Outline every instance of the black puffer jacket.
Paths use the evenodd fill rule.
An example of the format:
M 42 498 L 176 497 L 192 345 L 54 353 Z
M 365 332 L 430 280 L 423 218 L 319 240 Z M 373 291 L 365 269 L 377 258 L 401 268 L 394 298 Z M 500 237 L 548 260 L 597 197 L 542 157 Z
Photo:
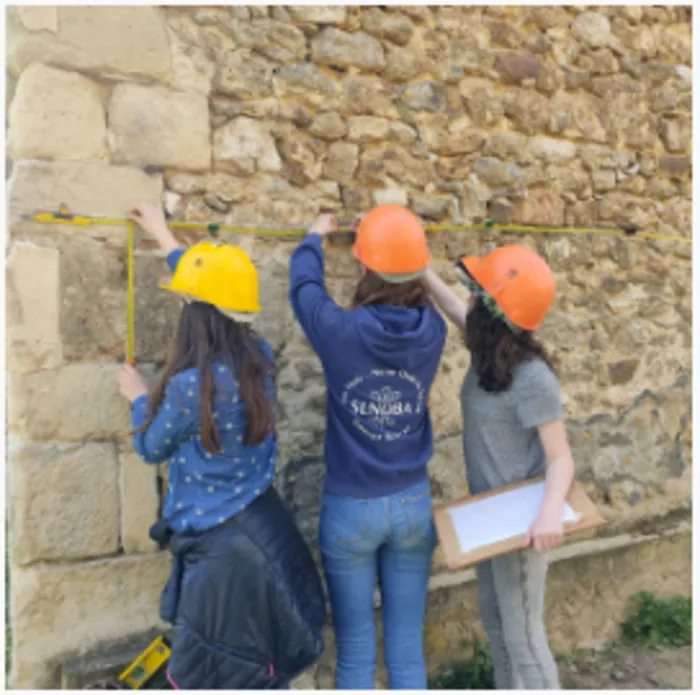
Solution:
M 291 515 L 274 489 L 270 489 L 245 510 L 215 529 L 197 536 L 171 535 L 169 542 L 174 558 L 174 568 L 161 600 L 161 618 L 174 624 L 169 675 L 175 685 L 182 689 L 280 689 L 316 661 L 323 653 L 322 629 L 326 622 L 326 607 L 321 581 L 309 551 Z M 152 528 L 152 537 L 163 541 L 162 529 Z

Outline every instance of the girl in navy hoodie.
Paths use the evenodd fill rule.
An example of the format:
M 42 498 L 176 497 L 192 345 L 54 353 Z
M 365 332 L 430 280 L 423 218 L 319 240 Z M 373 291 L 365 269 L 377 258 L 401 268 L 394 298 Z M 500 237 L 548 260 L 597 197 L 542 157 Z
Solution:
M 427 465 L 433 453 L 433 436 L 427 404 L 446 338 L 446 324 L 430 302 L 421 277 L 431 261 L 424 232 L 418 218 L 399 206 L 380 206 L 360 221 L 353 253 L 363 267 L 351 310 L 340 308 L 331 298 L 325 288 L 322 237 L 338 229 L 332 215 L 320 215 L 292 257 L 290 267 L 290 298 L 294 312 L 322 364 L 328 386 L 325 447 L 326 472 L 322 502 L 319 541 L 329 591 L 337 646 L 337 689 L 373 689 L 376 660 L 376 643 L 372 597 L 378 580 L 382 598 L 385 660 L 391 689 L 426 689 L 427 683 L 423 646 L 423 625 L 432 557 L 436 543 Z

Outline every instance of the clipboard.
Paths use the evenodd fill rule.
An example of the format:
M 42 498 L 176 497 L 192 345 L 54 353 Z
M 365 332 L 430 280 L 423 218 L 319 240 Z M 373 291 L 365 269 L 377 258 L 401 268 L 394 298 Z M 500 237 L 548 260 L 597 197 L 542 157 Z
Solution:
M 536 478 L 495 489 L 484 493 L 468 496 L 434 507 L 433 515 L 440 546 L 444 555 L 446 564 L 449 569 L 463 569 L 493 558 L 522 549 L 525 536 L 525 532 L 497 541 L 463 550 L 460 541 L 460 535 L 453 518 L 452 510 L 474 504 L 512 491 L 542 484 L 546 478 L 542 476 Z M 564 522 L 564 536 L 566 537 L 596 530 L 607 523 L 585 492 L 581 484 L 574 480 L 566 500 L 570 508 L 579 517 L 578 521 Z

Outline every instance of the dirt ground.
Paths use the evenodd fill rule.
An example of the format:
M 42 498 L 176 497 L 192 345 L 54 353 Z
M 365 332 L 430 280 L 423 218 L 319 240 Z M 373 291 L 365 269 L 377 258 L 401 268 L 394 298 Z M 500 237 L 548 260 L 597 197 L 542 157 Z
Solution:
M 595 652 L 578 652 L 572 660 L 563 660 L 558 663 L 563 688 L 575 690 L 674 689 L 691 689 L 692 681 L 692 646 L 656 652 L 635 646 L 626 646 L 616 645 L 603 651 Z

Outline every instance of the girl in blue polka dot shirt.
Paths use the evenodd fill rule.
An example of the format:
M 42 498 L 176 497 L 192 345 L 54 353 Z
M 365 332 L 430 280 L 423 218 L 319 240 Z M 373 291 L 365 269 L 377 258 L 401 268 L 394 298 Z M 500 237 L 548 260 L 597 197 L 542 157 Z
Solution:
M 201 242 L 186 251 L 178 246 L 158 208 L 142 204 L 131 215 L 159 244 L 174 275 L 165 288 L 185 298 L 171 352 L 161 378 L 151 394 L 135 367 L 125 364 L 118 378 L 119 390 L 132 405 L 133 443 L 143 460 L 152 464 L 168 461 L 168 487 L 161 518 L 151 529 L 151 537 L 172 550 L 173 569 L 161 599 L 160 617 L 173 625 L 167 676 L 177 689 L 218 690 L 282 689 L 322 655 L 326 608 L 320 576 L 293 517 L 273 488 L 277 449 L 275 422 L 276 394 L 273 355 L 269 345 L 252 331 L 248 322 L 259 312 L 257 273 L 249 258 L 238 247 Z
M 228 316 L 210 302 L 188 301 L 184 304 L 170 358 L 152 396 L 135 368 L 125 365 L 120 376 L 121 391 L 132 403 L 133 445 L 147 463 L 168 462 L 168 488 L 161 517 L 174 532 L 201 532 L 222 523 L 243 509 L 271 486 L 275 472 L 277 441 L 275 431 L 275 387 L 273 355 L 270 346 L 250 329 L 249 322 L 257 312 L 228 311 Z M 176 273 L 186 251 L 179 247 L 163 222 L 160 227 L 167 232 L 162 242 L 171 272 Z M 160 211 L 143 206 L 146 215 L 161 215 Z M 211 292 L 222 293 L 221 287 L 213 286 Z M 205 256 L 207 263 L 216 263 Z

